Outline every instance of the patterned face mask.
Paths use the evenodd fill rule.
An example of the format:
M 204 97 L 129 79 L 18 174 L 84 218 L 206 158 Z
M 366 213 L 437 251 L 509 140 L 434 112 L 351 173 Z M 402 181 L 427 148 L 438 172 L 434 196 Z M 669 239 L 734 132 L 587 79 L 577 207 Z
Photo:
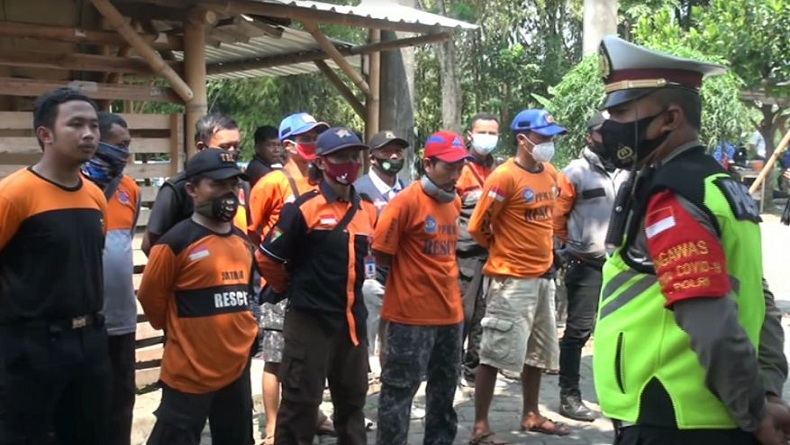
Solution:
M 93 158 L 82 166 L 81 170 L 84 175 L 103 189 L 114 179 L 122 174 L 130 154 L 128 150 L 105 143 L 101 142 Z

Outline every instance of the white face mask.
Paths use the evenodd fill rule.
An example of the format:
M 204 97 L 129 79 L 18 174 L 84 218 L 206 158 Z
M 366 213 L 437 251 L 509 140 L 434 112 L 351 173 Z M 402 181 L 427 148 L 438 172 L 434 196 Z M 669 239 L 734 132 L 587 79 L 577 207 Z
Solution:
M 534 160 L 541 163 L 550 162 L 553 157 L 555 153 L 555 147 L 554 142 L 543 142 L 545 143 L 535 144 L 531 153 Z
M 498 136 L 489 134 L 472 134 L 472 147 L 479 153 L 483 155 L 488 155 L 495 149 L 498 142 Z

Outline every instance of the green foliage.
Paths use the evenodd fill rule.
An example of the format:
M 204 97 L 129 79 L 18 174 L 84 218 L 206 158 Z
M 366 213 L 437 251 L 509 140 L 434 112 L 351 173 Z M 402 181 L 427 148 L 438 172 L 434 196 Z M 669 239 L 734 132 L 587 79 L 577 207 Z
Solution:
M 539 98 L 545 108 L 553 113 L 557 123 L 569 129 L 568 134 L 558 139 L 555 165 L 564 166 L 578 155 L 586 143 L 586 122 L 593 114 L 597 112 L 604 96 L 604 90 L 599 74 L 597 56 L 589 56 L 572 68 L 556 86 L 549 89 L 550 98 Z
M 740 100 L 740 92 L 744 85 L 744 81 L 730 70 L 727 74 L 705 78 L 701 92 L 703 110 L 702 115 L 702 141 L 709 147 L 714 148 L 719 141 L 736 141 L 740 139 L 742 134 L 753 130 L 753 111 Z M 675 42 L 669 39 L 663 40 L 661 35 L 651 35 L 650 40 L 639 42 L 650 48 L 677 56 L 711 63 L 722 64 L 727 63 L 723 58 L 705 54 Z
M 604 96 L 604 92 L 598 69 L 598 60 L 595 55 L 585 59 L 570 71 L 556 87 L 550 89 L 551 98 L 540 98 L 546 108 L 553 112 L 558 122 L 569 129 L 569 134 L 559 139 L 558 144 L 557 164 L 562 165 L 578 155 L 579 151 L 585 144 L 586 122 L 596 111 Z M 736 141 L 750 126 L 751 111 L 739 99 L 739 92 L 742 82 L 733 72 L 728 74 L 707 79 L 701 91 L 703 107 L 702 140 L 707 146 L 713 148 L 720 140 Z M 666 44 L 660 43 L 661 36 L 656 36 L 656 41 L 647 42 L 648 47 L 678 56 L 716 63 L 722 62 L 719 58 L 707 56 L 689 48 L 674 44 Z

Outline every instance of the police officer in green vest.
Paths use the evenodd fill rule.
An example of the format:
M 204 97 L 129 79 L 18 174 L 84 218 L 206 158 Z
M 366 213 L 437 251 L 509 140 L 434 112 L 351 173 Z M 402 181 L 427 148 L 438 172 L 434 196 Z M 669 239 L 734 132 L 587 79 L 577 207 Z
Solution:
M 619 192 L 606 244 L 613 250 L 603 269 L 603 283 L 594 346 L 594 378 L 601 409 L 615 423 L 615 444 L 683 444 L 785 444 L 784 430 L 790 431 L 790 412 L 780 399 L 788 365 L 783 354 L 783 334 L 772 295 L 763 291 L 760 215 L 746 188 L 728 176 L 712 157 L 707 156 L 700 140 L 701 106 L 699 91 L 704 76 L 724 73 L 723 67 L 653 52 L 615 37 L 605 37 L 600 48 L 600 67 L 607 95 L 603 107 L 610 115 L 600 128 L 606 157 L 618 167 L 632 169 L 631 177 Z

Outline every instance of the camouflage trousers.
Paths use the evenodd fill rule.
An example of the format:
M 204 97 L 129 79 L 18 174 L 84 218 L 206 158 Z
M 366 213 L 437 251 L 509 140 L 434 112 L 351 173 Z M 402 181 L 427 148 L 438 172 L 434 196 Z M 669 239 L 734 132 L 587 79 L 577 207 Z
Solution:
M 387 329 L 386 358 L 382 368 L 381 380 L 382 384 L 379 401 L 376 445 L 407 445 L 412 401 L 424 377 L 427 377 L 424 445 L 452 445 L 457 432 L 457 414 L 453 405 L 454 396 L 460 373 L 463 323 L 446 326 L 429 326 L 407 325 L 390 322 Z

